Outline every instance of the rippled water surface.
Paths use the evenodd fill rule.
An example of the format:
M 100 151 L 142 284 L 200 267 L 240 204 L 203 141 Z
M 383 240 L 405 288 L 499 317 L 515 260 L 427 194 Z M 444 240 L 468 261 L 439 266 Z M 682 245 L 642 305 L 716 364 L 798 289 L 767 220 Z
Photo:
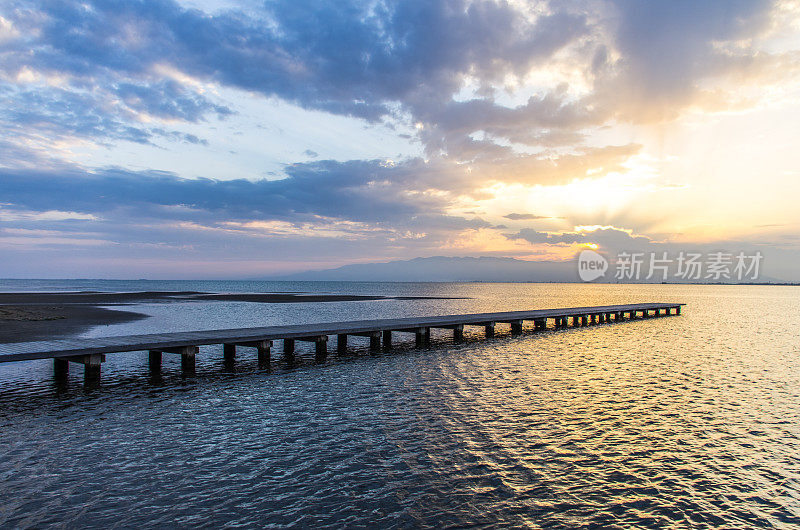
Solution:
M 310 304 L 196 303 L 134 307 L 154 316 L 137 322 L 88 330 L 89 336 L 173 330 L 464 312 L 494 311 L 649 301 L 686 302 L 682 316 L 511 336 L 501 328 L 495 339 L 485 339 L 478 329 L 457 345 L 442 331 L 426 349 L 405 340 L 392 350 L 370 355 L 358 338 L 350 356 L 331 355 L 325 365 L 314 365 L 307 344 L 300 366 L 288 368 L 275 348 L 271 370 L 258 370 L 253 354 L 243 349 L 235 367 L 224 367 L 218 346 L 201 349 L 196 377 L 182 379 L 178 361 L 166 356 L 162 378 L 149 376 L 145 353 L 108 355 L 100 387 L 86 390 L 76 369 L 65 388 L 51 382 L 52 365 L 46 361 L 0 365 L 0 480 L 0 526 L 41 527 L 53 524 L 112 527 L 277 526 L 333 527 L 350 526 L 412 527 L 481 526 L 579 527 L 648 526 L 793 527 L 800 523 L 800 288 L 745 286 L 466 284 L 215 284 L 154 282 L 117 284 L 30 284 L 31 289 L 190 289 L 224 291 L 313 291 L 446 296 L 462 298 Z M 3 283 L 0 288 L 19 291 L 22 286 Z

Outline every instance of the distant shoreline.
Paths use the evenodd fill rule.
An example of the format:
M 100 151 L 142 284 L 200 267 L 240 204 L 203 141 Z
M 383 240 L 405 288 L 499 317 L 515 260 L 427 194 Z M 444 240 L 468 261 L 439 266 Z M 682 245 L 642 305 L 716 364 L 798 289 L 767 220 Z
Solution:
M 613 282 L 609 281 L 601 282 L 597 281 L 585 282 L 577 280 L 556 280 L 552 281 L 534 280 L 443 280 L 342 280 L 336 279 L 304 280 L 256 279 L 204 279 L 200 280 L 170 279 L 123 279 L 59 278 L 0 278 L 0 282 L 5 281 L 23 282 L 30 281 L 88 282 L 92 281 L 103 282 L 183 282 L 187 283 L 212 281 L 217 282 L 263 282 L 296 284 L 301 283 L 353 283 L 364 284 L 379 283 L 402 284 L 479 283 L 543 284 L 614 285 L 672 285 L 747 286 L 800 286 L 800 282 L 677 282 L 673 281 L 665 282 Z M 34 291 L 14 293 L 0 291 L 0 295 L 9 294 L 40 294 Z M 191 291 L 183 291 L 188 294 L 209 295 L 214 293 L 203 293 Z M 269 294 L 291 294 L 300 296 L 304 293 L 265 293 Z M 71 291 L 64 291 L 64 295 Z

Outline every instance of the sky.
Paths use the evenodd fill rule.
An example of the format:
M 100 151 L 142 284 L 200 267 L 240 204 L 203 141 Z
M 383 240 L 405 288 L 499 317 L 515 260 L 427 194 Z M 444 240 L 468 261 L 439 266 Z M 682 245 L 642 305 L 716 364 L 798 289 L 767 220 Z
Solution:
M 272 1 L 152 0 L 2 1 L 0 13 L 0 277 L 91 278 L 247 278 L 425 256 L 497 256 L 536 261 L 569 260 L 584 248 L 610 255 L 626 252 L 762 252 L 764 275 L 780 280 L 800 282 L 800 2 L 746 0 L 643 2 L 636 0 L 592 1 Z

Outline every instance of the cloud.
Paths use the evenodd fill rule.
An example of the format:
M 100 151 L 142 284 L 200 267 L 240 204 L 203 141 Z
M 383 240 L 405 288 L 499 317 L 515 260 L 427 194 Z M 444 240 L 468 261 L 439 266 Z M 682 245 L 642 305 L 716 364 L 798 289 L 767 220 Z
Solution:
M 144 116 L 195 123 L 207 116 L 228 117 L 235 111 L 207 97 L 200 84 L 216 84 L 276 98 L 304 107 L 376 122 L 420 124 L 419 135 L 429 156 L 443 155 L 462 162 L 482 158 L 514 158 L 521 153 L 506 143 L 540 147 L 576 146 L 582 144 L 586 130 L 621 120 L 637 122 L 673 118 L 689 105 L 743 105 L 720 89 L 704 88 L 709 78 L 738 74 L 760 79 L 783 70 L 797 71 L 800 60 L 791 54 L 766 53 L 753 41 L 779 26 L 776 4 L 764 1 L 642 3 L 637 1 L 514 4 L 504 2 L 459 0 L 388 2 L 270 2 L 246 12 L 223 10 L 210 14 L 167 0 L 142 1 L 94 0 L 87 2 L 18 2 L 3 15 L 4 50 L 0 76 L 8 80 L 28 76 L 59 80 L 61 90 L 15 94 L 12 100 L 26 111 L 7 116 L 8 122 L 40 127 L 49 134 L 72 129 L 78 136 L 146 143 L 154 134 L 137 122 Z M 571 83 L 550 73 L 548 82 L 525 86 L 532 72 L 575 72 Z M 515 86 L 530 94 L 521 102 L 507 102 L 519 98 Z M 477 131 L 485 135 L 481 142 L 471 138 Z
M 740 77 L 749 71 L 754 79 L 768 84 L 772 81 L 766 70 L 766 63 L 782 62 L 789 71 L 797 72 L 800 63 L 792 52 L 772 54 L 759 47 L 759 40 L 777 27 L 794 23 L 790 20 L 781 20 L 779 3 L 768 0 L 736 0 L 724 2 L 681 0 L 667 3 L 614 0 L 610 40 L 597 48 L 592 62 L 592 72 L 595 78 L 595 91 L 590 100 L 600 108 L 604 108 L 622 119 L 635 122 L 675 119 L 686 108 L 695 105 L 721 110 L 720 99 L 733 103 L 732 93 L 742 85 L 736 83 L 718 84 L 726 76 Z
M 537 231 L 532 229 L 525 228 L 513 234 L 506 234 L 507 238 L 514 240 L 523 240 L 535 245 L 541 244 L 554 245 L 595 244 L 606 250 L 630 250 L 642 248 L 649 248 L 653 241 L 647 237 L 633 234 L 626 230 L 612 227 L 603 227 L 598 229 L 555 233 Z
M 211 14 L 170 0 L 89 0 L 85 2 L 11 0 L 0 8 L 0 180 L 4 212 L 11 211 L 6 227 L 21 230 L 82 231 L 118 250 L 177 253 L 192 245 L 210 252 L 230 244 L 246 250 L 257 239 L 259 256 L 282 251 L 270 237 L 297 251 L 341 253 L 350 250 L 412 253 L 449 244 L 465 233 L 505 230 L 475 214 L 453 215 L 452 211 L 481 210 L 480 199 L 491 198 L 496 185 L 548 186 L 630 170 L 630 160 L 643 152 L 636 135 L 605 134 L 606 128 L 672 120 L 692 108 L 711 112 L 757 105 L 761 87 L 798 77 L 800 55 L 764 44 L 786 26 L 779 3 L 755 1 L 657 3 L 628 0 L 521 3 L 489 0 L 327 1 L 271 1 L 241 11 L 220 9 Z M 236 122 L 223 131 L 217 120 L 267 121 L 272 118 L 228 96 L 232 93 L 264 103 L 275 99 L 306 109 L 353 117 L 420 143 L 410 153 L 384 153 L 393 159 L 320 160 L 317 152 L 306 148 L 301 160 L 269 160 L 269 165 L 286 164 L 274 180 L 223 180 L 224 164 L 208 164 L 221 178 L 191 179 L 161 171 L 146 156 L 170 141 L 213 158 L 229 130 L 247 131 Z M 559 246 L 592 243 L 611 248 L 656 244 L 650 239 L 616 227 L 551 233 L 525 229 L 506 236 L 507 242 Z M 107 146 L 111 160 L 136 160 L 135 168 L 83 167 L 71 162 L 98 145 Z M 266 155 L 246 143 L 218 150 L 253 157 L 253 174 L 266 174 Z M 602 222 L 644 231 L 619 211 L 614 219 L 585 219 L 586 224 Z M 35 217 L 50 210 L 89 217 L 58 220 Z M 538 219 L 533 214 L 511 213 L 504 216 L 515 221 Z M 735 91 L 743 83 L 756 88 L 748 99 Z M 335 235 L 348 242 L 343 250 L 330 243 Z M 282 153 L 299 153 L 307 144 L 300 143 Z M 302 246 L 312 239 L 319 247 Z
M 215 104 L 200 94 L 192 91 L 172 80 L 163 80 L 149 84 L 120 83 L 113 87 L 113 93 L 130 111 L 169 120 L 180 120 L 190 122 L 200 121 L 206 115 L 213 112 L 222 119 L 233 114 L 232 110 L 226 106 Z
M 502 217 L 504 217 L 513 220 L 534 220 L 547 218 L 547 217 L 526 213 L 510 213 Z
M 38 87 L 31 89 L 21 89 L 5 86 L 6 90 L 0 90 L 0 119 L 5 125 L 6 133 L 22 140 L 28 140 L 45 135 L 49 141 L 75 138 L 86 139 L 101 143 L 113 140 L 120 140 L 149 145 L 157 137 L 197 144 L 208 143 L 197 136 L 146 124 L 150 117 L 156 117 L 166 120 L 199 121 L 206 112 L 213 110 L 220 117 L 227 117 L 233 112 L 225 107 L 216 105 L 195 94 L 185 93 L 180 96 L 178 88 L 152 87 L 125 84 L 117 86 L 106 92 L 99 90 L 88 91 L 72 90 L 55 87 Z
M 486 82 L 503 80 L 508 75 L 523 76 L 531 67 L 588 32 L 585 15 L 560 11 L 534 16 L 507 3 L 453 1 L 368 4 L 359 2 L 269 3 L 259 18 L 232 11 L 211 15 L 165 0 L 132 3 L 112 0 L 98 0 L 81 4 L 54 1 L 44 4 L 22 2 L 9 15 L 18 36 L 8 44 L 2 69 L 6 78 L 14 78 L 25 70 L 69 79 L 74 86 L 88 83 L 106 87 L 121 79 L 137 79 L 137 83 L 121 82 L 113 90 L 129 107 L 157 115 L 193 121 L 206 112 L 226 113 L 172 82 L 153 81 L 154 74 L 165 66 L 195 78 L 280 98 L 307 108 L 360 117 L 372 121 L 391 116 L 397 101 L 422 118 L 457 92 L 467 76 L 476 76 Z
M 432 230 L 453 230 L 491 226 L 477 217 L 469 218 L 446 215 L 447 203 L 422 191 L 409 189 L 420 162 L 388 167 L 381 161 L 353 161 L 345 163 L 321 161 L 286 167 L 286 178 L 274 180 L 244 180 L 182 179 L 171 173 L 151 171 L 135 172 L 117 168 L 88 172 L 78 167 L 56 170 L 0 169 L 5 208 L 41 211 L 63 210 L 107 217 L 135 211 L 138 216 L 164 221 L 223 222 L 277 221 L 330 223 L 335 220 L 382 225 L 399 230 L 428 226 Z

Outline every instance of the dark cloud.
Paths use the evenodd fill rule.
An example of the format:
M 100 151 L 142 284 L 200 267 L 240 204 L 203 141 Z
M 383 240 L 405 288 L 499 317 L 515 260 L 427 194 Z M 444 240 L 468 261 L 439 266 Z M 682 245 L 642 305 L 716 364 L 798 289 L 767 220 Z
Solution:
M 587 244 L 591 243 L 599 245 L 602 249 L 613 250 L 629 250 L 637 248 L 649 248 L 652 240 L 644 236 L 633 235 L 627 231 L 615 228 L 603 228 L 591 231 L 552 233 L 538 231 L 526 228 L 514 234 L 506 234 L 507 239 L 521 239 L 533 244 L 567 245 L 576 243 Z
M 381 260 L 441 250 L 469 232 L 492 227 L 490 223 L 476 216 L 456 216 L 445 213 L 446 202 L 418 193 L 408 193 L 392 182 L 395 175 L 400 182 L 414 171 L 401 165 L 388 166 L 380 160 L 346 163 L 324 161 L 287 167 L 288 177 L 278 180 L 240 180 L 182 179 L 170 173 L 151 171 L 135 172 L 119 169 L 88 172 L 76 167 L 62 167 L 52 170 L 0 169 L 3 190 L 0 208 L 0 253 L 7 256 L 3 263 L 8 275 L 24 270 L 23 263 L 33 255 L 61 256 L 64 267 L 61 274 L 79 274 L 78 261 L 86 269 L 105 275 L 112 271 L 125 271 L 154 266 L 152 259 L 163 265 L 169 260 L 188 260 L 208 270 L 231 272 L 230 268 L 207 262 L 229 262 L 232 258 L 242 265 L 259 259 L 274 263 L 296 260 L 308 268 L 316 257 L 342 261 L 365 255 Z M 36 269 L 45 275 L 48 267 L 44 265 Z M 81 252 L 63 253 L 66 248 Z
M 62 210 L 103 215 L 126 209 L 137 209 L 141 215 L 156 218 L 201 221 L 246 221 L 278 220 L 296 222 L 317 222 L 318 218 L 376 224 L 389 223 L 395 227 L 421 227 L 427 224 L 436 229 L 456 229 L 489 226 L 485 221 L 450 216 L 443 214 L 447 203 L 421 193 L 404 193 L 417 164 L 389 166 L 380 161 L 357 161 L 345 162 L 321 161 L 307 164 L 296 164 L 286 168 L 287 178 L 275 180 L 243 180 L 182 179 L 171 173 L 153 171 L 135 172 L 119 169 L 86 172 L 78 168 L 48 171 L 0 169 L 0 179 L 3 183 L 3 202 L 14 208 L 30 210 Z
M 513 220 L 534 220 L 548 218 L 542 216 L 526 213 L 509 213 L 503 217 Z

